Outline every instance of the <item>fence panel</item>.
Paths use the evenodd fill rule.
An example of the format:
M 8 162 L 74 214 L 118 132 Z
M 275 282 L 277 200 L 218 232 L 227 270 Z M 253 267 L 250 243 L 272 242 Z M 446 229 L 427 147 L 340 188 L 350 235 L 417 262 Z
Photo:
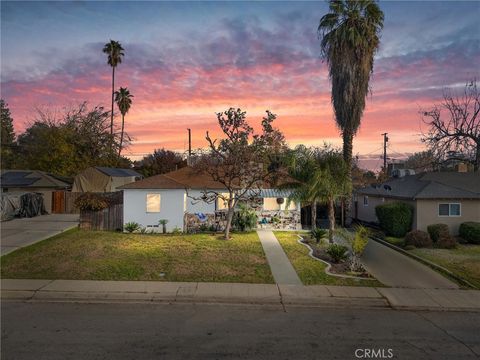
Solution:
M 88 230 L 105 230 L 114 231 L 123 229 L 123 204 L 114 204 L 107 208 L 99 211 L 80 211 L 80 228 Z
M 62 190 L 60 191 L 56 191 L 52 192 L 52 213 L 63 214 L 77 214 L 81 211 L 74 206 L 75 199 L 82 194 L 81 193 L 66 191 Z

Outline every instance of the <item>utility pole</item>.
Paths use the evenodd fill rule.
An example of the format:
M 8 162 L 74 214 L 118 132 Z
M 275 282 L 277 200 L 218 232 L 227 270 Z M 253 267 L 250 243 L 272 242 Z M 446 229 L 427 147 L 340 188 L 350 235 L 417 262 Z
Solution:
M 191 166 L 191 130 L 192 129 L 188 128 L 188 156 L 187 165 Z
M 388 136 L 387 138 L 388 133 L 384 133 L 380 135 L 383 135 L 384 149 L 383 160 L 383 164 L 385 175 L 387 172 L 387 143 L 389 139 L 388 140 Z

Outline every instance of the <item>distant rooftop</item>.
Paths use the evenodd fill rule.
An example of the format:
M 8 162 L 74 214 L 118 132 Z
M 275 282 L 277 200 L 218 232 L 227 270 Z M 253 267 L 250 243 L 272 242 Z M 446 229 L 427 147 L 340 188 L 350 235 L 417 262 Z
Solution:
M 95 168 L 105 174 L 109 176 L 116 177 L 141 177 L 142 175 L 135 171 L 131 169 L 116 168 L 102 167 L 96 166 Z
M 71 186 L 68 182 L 60 180 L 57 176 L 42 171 L 34 170 L 2 170 L 0 178 L 1 187 L 4 188 L 14 187 L 49 188 L 67 188 Z
M 467 173 L 453 172 L 431 172 L 392 179 L 379 185 L 367 187 L 357 190 L 357 193 L 367 195 L 383 197 L 389 197 L 414 200 L 419 199 L 480 199 L 480 173 L 476 172 Z

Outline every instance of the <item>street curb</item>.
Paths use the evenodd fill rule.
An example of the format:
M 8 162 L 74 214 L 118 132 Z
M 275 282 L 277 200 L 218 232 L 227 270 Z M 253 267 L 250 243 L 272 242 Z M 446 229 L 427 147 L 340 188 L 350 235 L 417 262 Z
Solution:
M 422 258 L 403 249 L 388 242 L 377 237 L 371 236 L 370 238 L 375 241 L 407 256 L 415 260 L 420 262 L 429 267 L 449 277 L 454 279 L 463 285 L 475 290 L 479 290 L 477 287 L 461 277 L 453 273 L 447 269 L 426 259 Z

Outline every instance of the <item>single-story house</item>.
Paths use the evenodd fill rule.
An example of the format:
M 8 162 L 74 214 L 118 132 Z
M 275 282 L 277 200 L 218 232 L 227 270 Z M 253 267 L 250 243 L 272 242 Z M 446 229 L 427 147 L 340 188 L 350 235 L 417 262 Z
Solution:
M 52 210 L 52 192 L 60 190 L 69 190 L 71 187 L 71 183 L 65 178 L 41 171 L 35 170 L 2 170 L 0 179 L 1 193 L 4 194 L 32 192 L 39 193 L 43 195 L 45 209 L 49 214 Z
M 413 229 L 426 231 L 429 224 L 443 223 L 448 225 L 452 234 L 456 236 L 460 224 L 467 221 L 480 221 L 480 172 L 465 173 L 455 172 L 431 172 L 395 178 L 379 185 L 374 185 L 357 190 L 354 194 L 354 217 L 362 221 L 374 223 L 378 221 L 375 214 L 375 207 L 380 204 L 398 201 L 409 203 L 414 207 Z
M 124 223 L 135 222 L 146 228 L 155 231 L 161 231 L 159 220 L 167 220 L 167 231 L 171 231 L 177 228 L 185 232 L 197 230 L 200 226 L 209 227 L 213 226 L 218 230 L 224 228 L 226 210 L 227 206 L 222 199 L 218 198 L 213 202 L 208 202 L 200 199 L 204 191 L 226 192 L 223 185 L 215 181 L 207 174 L 200 174 L 191 167 L 187 167 L 165 174 L 150 177 L 119 187 L 123 190 L 124 202 Z M 292 201 L 287 208 L 288 191 L 271 188 L 265 188 L 260 191 L 256 191 L 249 204 L 257 213 L 259 227 L 285 229 L 301 229 L 300 214 L 300 204 Z
M 117 188 L 123 185 L 142 179 L 144 177 L 137 172 L 131 169 L 113 168 L 95 166 L 97 167 L 90 167 L 84 170 L 75 176 L 73 185 L 72 192 L 113 192 L 117 191 Z

